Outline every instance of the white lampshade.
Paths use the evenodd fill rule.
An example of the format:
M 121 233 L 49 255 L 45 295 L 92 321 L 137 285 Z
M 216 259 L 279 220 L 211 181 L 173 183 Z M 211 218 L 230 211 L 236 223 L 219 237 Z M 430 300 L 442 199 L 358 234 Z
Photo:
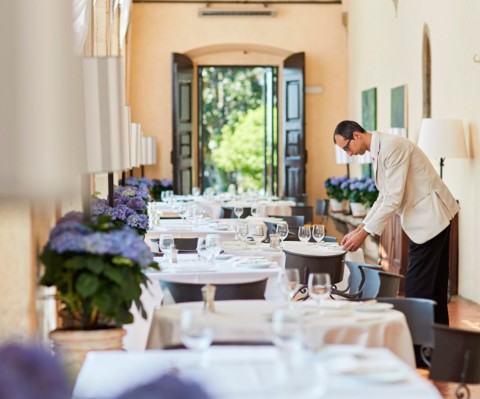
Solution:
M 141 164 L 144 165 L 151 165 L 156 164 L 156 138 L 154 137 L 149 136 L 146 136 L 142 137 L 142 160 Z
M 130 151 L 131 167 L 140 167 L 141 145 L 141 125 L 137 123 L 131 123 L 130 140 Z
M 419 138 L 418 145 L 424 152 L 427 156 L 445 158 L 466 158 L 467 154 L 464 131 L 462 120 L 454 119 L 435 119 L 427 118 L 422 120 Z
M 123 153 L 122 147 L 123 143 L 122 139 L 124 118 L 122 100 L 122 86 L 121 59 L 117 57 L 104 57 L 100 58 L 93 57 L 84 59 L 85 114 L 87 137 L 87 171 L 90 173 L 111 172 L 122 169 L 124 163 L 122 159 Z
M 17 0 L 2 2 L 0 17 L 2 32 L 0 36 L 0 51 L 2 55 L 0 81 L 0 197 L 56 199 L 72 188 L 72 184 L 78 182 L 77 178 L 84 169 L 85 155 L 85 135 L 81 59 L 74 56 L 73 41 L 73 17 L 72 2 L 63 0 Z
M 132 167 L 131 160 L 130 142 L 131 130 L 131 112 L 129 106 L 124 106 L 122 115 L 123 117 L 122 132 L 121 147 L 122 154 L 121 161 L 122 159 L 121 168 L 123 170 L 129 169 Z

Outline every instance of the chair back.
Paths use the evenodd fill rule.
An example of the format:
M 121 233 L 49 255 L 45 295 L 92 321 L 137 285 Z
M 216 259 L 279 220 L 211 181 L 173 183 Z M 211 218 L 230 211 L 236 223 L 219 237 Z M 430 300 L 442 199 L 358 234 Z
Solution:
M 310 224 L 313 223 L 313 206 L 307 205 L 298 205 L 291 207 L 292 215 L 293 216 L 304 216 L 304 223 Z
M 466 384 L 480 384 L 480 332 L 448 327 L 444 325 L 433 324 L 434 338 L 434 353 L 433 351 L 430 373 L 430 378 L 434 380 L 453 382 L 459 382 L 457 393 L 464 391 L 467 393 L 466 399 L 470 397 L 470 393 Z M 465 397 L 458 395 L 456 397 Z
M 316 201 L 315 214 L 321 216 L 328 216 L 329 199 L 317 199 Z
M 243 299 L 248 300 L 261 299 L 265 299 L 265 291 L 267 280 L 267 278 L 262 279 L 249 282 L 239 283 L 215 284 L 216 288 L 215 295 L 215 300 L 238 300 Z M 176 303 L 203 301 L 201 289 L 205 284 L 184 283 L 160 280 L 160 285 L 163 290 L 168 289 L 171 295 Z
M 315 256 L 292 253 L 284 250 L 286 257 L 285 268 L 297 268 L 299 271 L 301 284 L 306 284 L 308 280 L 308 275 L 311 273 L 329 273 L 330 275 L 332 284 L 342 281 L 344 272 L 344 260 L 346 253 L 342 252 L 329 256 Z
M 362 293 L 363 286 L 365 281 L 365 274 L 362 268 L 371 268 L 377 270 L 382 270 L 382 266 L 373 264 L 362 263 L 362 262 L 345 261 L 345 265 L 349 272 L 348 281 L 348 285 L 346 289 L 342 291 L 335 288 L 337 287 L 332 287 L 332 295 L 336 295 L 350 299 L 357 299 L 361 297 Z
M 289 230 L 289 233 L 285 241 L 299 241 L 298 234 L 298 228 L 299 226 L 303 226 L 305 221 L 305 217 L 302 215 L 298 215 L 294 216 L 283 216 L 281 217 L 283 221 L 287 222 Z
M 364 274 L 364 282 L 361 291 L 360 299 L 367 299 L 383 297 L 396 297 L 398 294 L 400 282 L 402 275 L 391 273 L 365 266 L 360 266 Z
M 174 241 L 175 242 L 175 246 L 179 251 L 180 252 L 191 252 L 196 251 L 197 243 L 198 238 L 175 238 Z

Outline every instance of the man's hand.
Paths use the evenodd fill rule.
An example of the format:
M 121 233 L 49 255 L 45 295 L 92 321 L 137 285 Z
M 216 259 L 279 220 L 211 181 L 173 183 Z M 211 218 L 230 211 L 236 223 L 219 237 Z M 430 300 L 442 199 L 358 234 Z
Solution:
M 357 230 L 357 229 L 350 233 L 345 236 L 342 240 L 341 244 L 344 249 L 348 251 L 355 251 L 360 248 L 364 241 L 368 235 L 368 234 L 363 228 Z

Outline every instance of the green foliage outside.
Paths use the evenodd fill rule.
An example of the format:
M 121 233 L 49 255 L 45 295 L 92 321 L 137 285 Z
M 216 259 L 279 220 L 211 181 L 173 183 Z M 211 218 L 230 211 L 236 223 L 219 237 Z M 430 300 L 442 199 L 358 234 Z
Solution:
M 203 137 L 203 155 L 205 175 L 204 187 L 216 187 L 223 192 L 232 183 L 245 189 L 249 188 L 259 189 L 263 187 L 263 154 L 264 150 L 263 137 L 263 116 L 262 97 L 264 68 L 214 67 L 207 67 L 202 69 L 202 96 L 203 104 L 202 115 Z

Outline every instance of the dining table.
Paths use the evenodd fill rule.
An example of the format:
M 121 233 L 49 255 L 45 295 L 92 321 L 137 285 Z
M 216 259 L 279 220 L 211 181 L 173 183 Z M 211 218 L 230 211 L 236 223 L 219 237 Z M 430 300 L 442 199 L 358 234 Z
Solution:
M 211 399 L 290 399 L 294 398 L 311 399 L 329 398 L 342 399 L 442 399 L 441 395 L 431 382 L 417 374 L 411 367 L 386 348 L 370 348 L 351 345 L 327 345 L 319 352 L 303 351 L 294 357 L 287 357 L 274 346 L 211 346 L 205 355 L 207 361 L 199 365 L 199 354 L 190 350 L 152 350 L 141 352 L 109 351 L 103 352 L 92 352 L 88 354 L 74 386 L 73 399 L 114 399 L 124 392 L 149 383 L 168 373 L 187 383 L 196 382 L 205 390 Z
M 204 316 L 212 330 L 215 342 L 272 342 L 272 316 L 276 310 L 291 306 L 301 317 L 304 345 L 313 351 L 317 351 L 327 344 L 353 344 L 368 347 L 379 347 L 388 348 L 407 364 L 414 368 L 415 362 L 412 340 L 406 319 L 403 313 L 392 309 L 390 304 L 372 302 L 326 301 L 321 305 L 312 300 L 290 303 L 285 301 L 232 300 L 230 301 L 215 301 L 215 312 L 206 312 Z M 196 312 L 202 312 L 203 302 L 186 302 L 161 307 L 154 312 L 147 343 L 147 349 L 162 349 L 181 344 L 180 319 L 183 311 L 187 309 Z

